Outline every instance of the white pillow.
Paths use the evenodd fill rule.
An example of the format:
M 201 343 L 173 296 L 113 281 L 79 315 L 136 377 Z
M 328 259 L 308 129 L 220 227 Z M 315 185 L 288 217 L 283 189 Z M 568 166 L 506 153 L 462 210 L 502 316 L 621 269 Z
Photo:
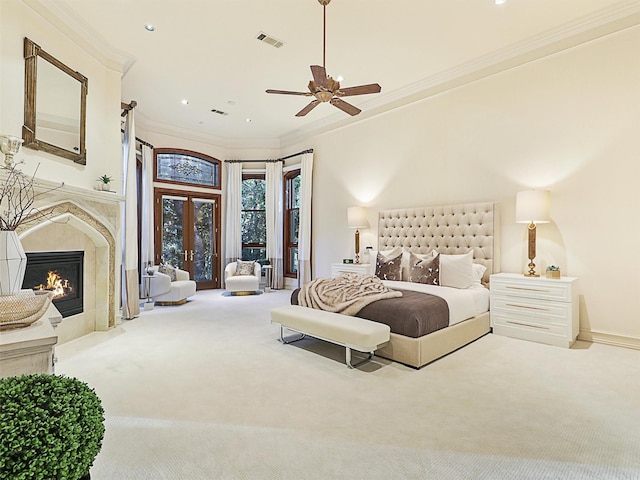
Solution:
M 460 255 L 454 255 L 440 254 L 440 285 L 445 286 L 463 289 L 472 286 L 474 282 L 473 267 L 473 250 L 467 253 Z
M 379 253 L 383 256 L 385 260 L 389 260 L 398 256 L 402 251 L 402 247 L 398 246 L 391 249 L 380 251 L 373 250 L 369 249 L 369 275 L 376 275 L 376 266 L 377 254 Z
M 474 285 L 482 285 L 482 279 L 487 267 L 481 264 L 473 263 L 472 267 L 473 271 Z

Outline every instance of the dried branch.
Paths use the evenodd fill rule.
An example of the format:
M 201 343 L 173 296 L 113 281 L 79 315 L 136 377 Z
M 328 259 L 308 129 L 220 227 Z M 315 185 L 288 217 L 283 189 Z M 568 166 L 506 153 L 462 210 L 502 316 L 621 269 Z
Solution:
M 59 185 L 38 193 L 36 193 L 35 187 L 37 168 L 32 176 L 25 175 L 22 171 L 17 168 L 17 164 L 12 164 L 8 166 L 0 166 L 0 170 L 6 172 L 6 178 L 0 186 L 0 231 L 13 231 L 23 223 L 30 223 L 47 216 L 33 206 L 38 197 L 45 194 L 58 189 L 65 185 L 63 182 Z

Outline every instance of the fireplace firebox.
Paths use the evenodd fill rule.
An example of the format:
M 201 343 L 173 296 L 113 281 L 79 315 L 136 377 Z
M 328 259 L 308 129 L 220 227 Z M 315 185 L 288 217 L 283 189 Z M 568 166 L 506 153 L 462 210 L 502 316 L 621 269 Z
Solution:
M 54 293 L 53 302 L 63 318 L 83 312 L 83 273 L 84 251 L 53 251 L 51 252 L 27 252 L 27 265 L 23 285 L 24 289 L 51 291 Z

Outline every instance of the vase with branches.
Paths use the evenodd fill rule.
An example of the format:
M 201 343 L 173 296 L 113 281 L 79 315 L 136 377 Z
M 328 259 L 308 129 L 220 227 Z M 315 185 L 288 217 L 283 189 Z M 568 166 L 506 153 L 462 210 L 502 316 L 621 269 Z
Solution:
M 62 187 L 65 183 L 40 191 L 36 191 L 36 175 L 38 167 L 32 176 L 28 176 L 17 167 L 23 162 L 14 162 L 13 157 L 17 152 L 23 140 L 16 137 L 2 136 L 1 150 L 5 157 L 4 165 L 0 165 L 0 295 L 9 295 L 13 294 L 21 289 L 26 267 L 26 256 L 16 231 L 19 225 L 38 222 L 46 215 L 36 208 L 34 204 L 39 196 Z

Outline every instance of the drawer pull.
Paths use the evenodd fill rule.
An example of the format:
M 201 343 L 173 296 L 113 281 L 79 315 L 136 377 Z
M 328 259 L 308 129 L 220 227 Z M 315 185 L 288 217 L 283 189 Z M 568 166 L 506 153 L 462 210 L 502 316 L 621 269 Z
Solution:
M 549 328 L 544 326 L 530 324 L 526 323 L 518 322 L 507 320 L 506 323 L 511 324 L 529 327 L 534 328 L 549 330 Z
M 549 311 L 549 309 L 545 308 L 536 307 L 520 305 L 516 304 L 511 304 L 507 303 L 506 305 L 512 307 L 528 309 L 533 310 L 545 311 Z
M 506 286 L 507 289 L 520 290 L 528 291 L 539 292 L 549 293 L 549 291 L 544 289 L 529 288 L 521 287 Z

